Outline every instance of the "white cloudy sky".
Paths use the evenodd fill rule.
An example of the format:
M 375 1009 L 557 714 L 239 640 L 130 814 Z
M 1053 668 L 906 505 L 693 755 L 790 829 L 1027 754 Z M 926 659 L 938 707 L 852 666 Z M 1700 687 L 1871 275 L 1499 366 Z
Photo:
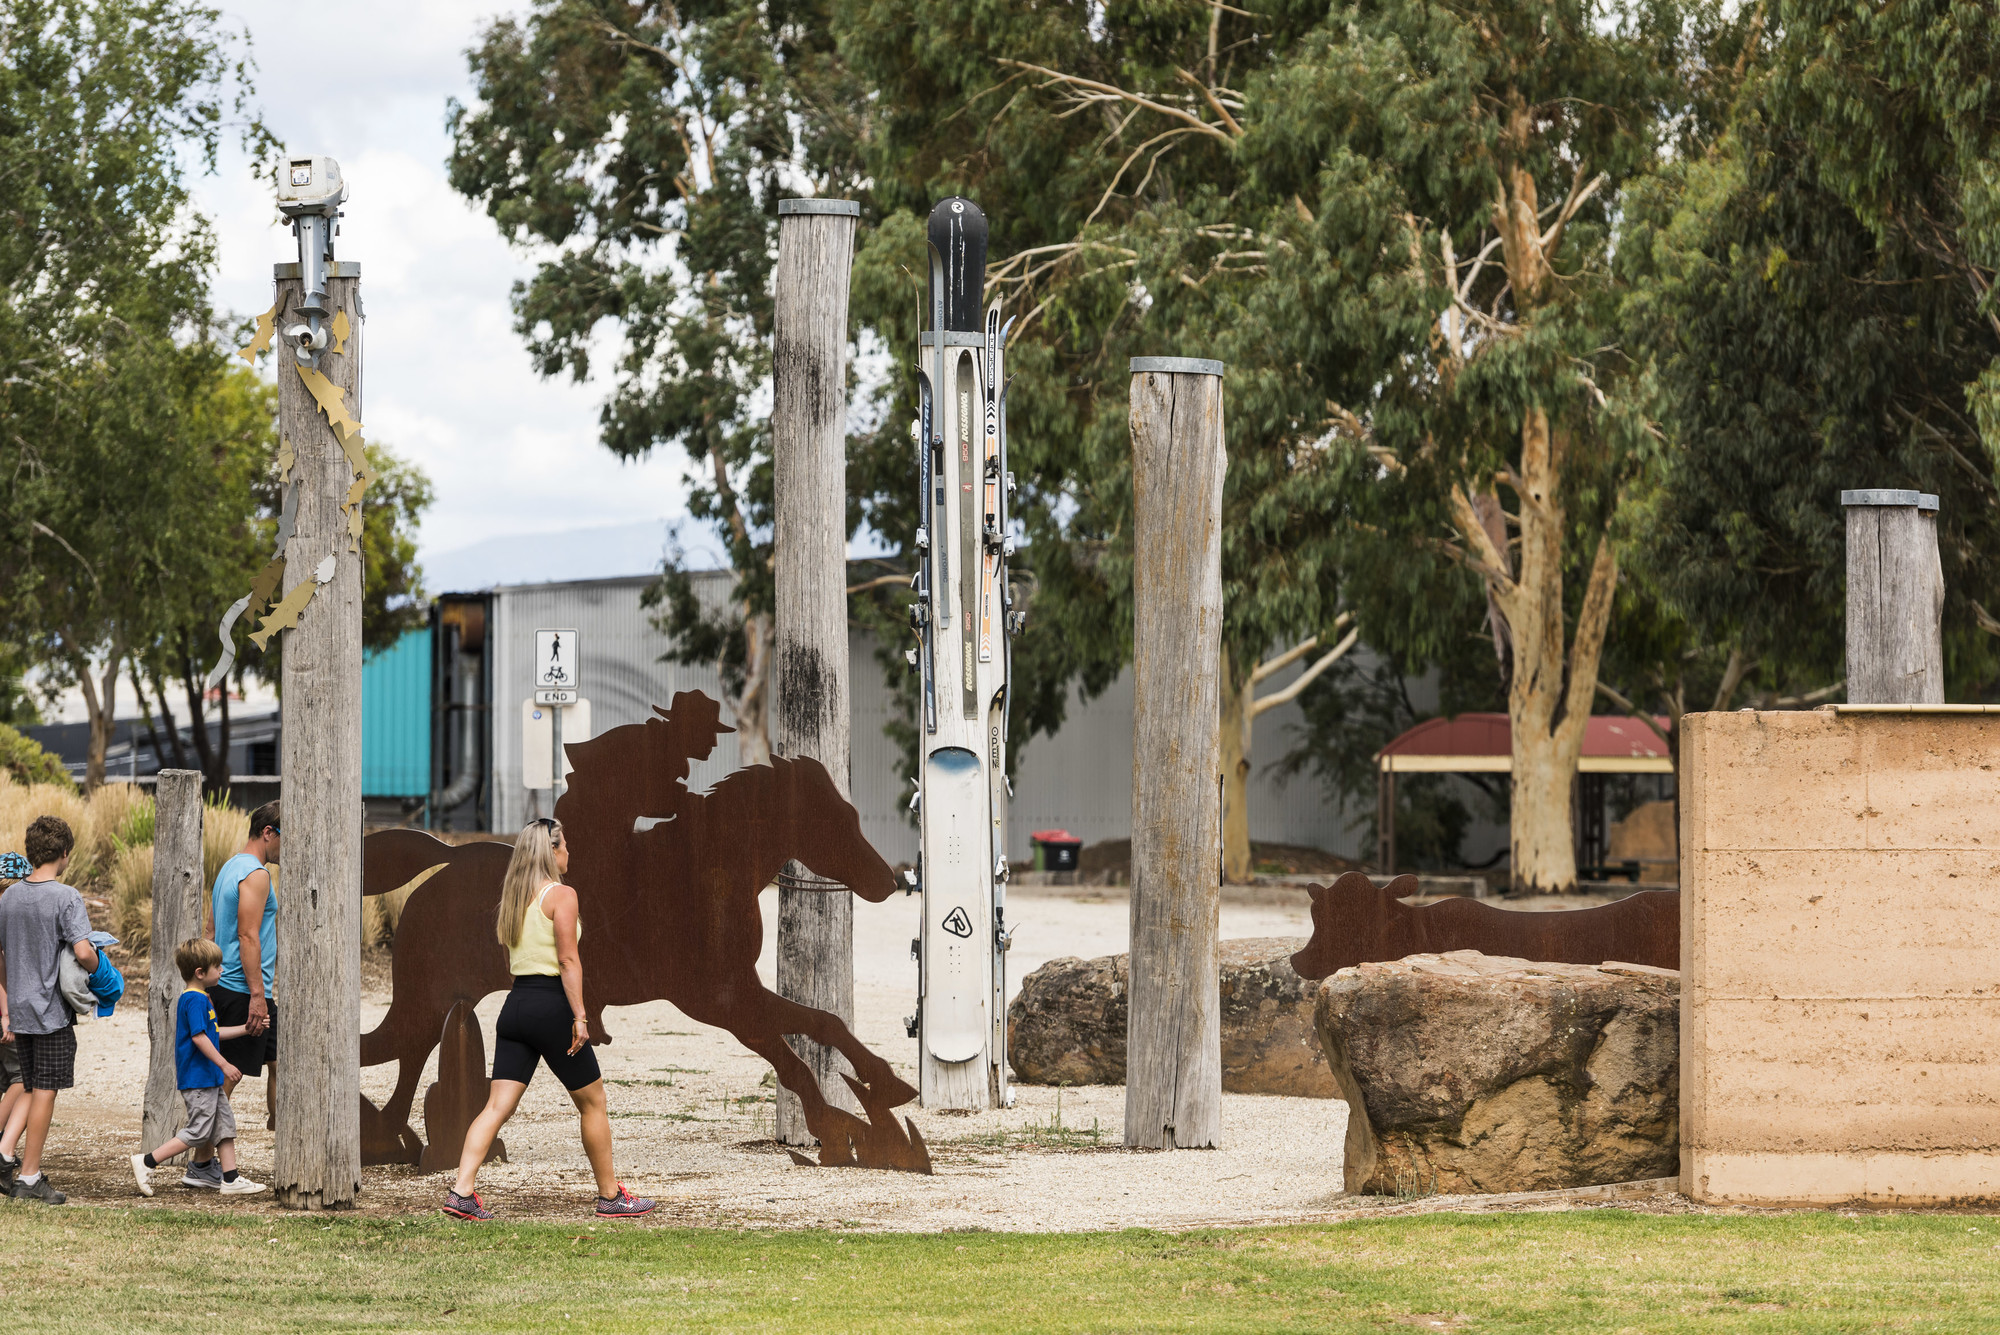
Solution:
M 644 521 L 671 521 L 685 515 L 680 451 L 673 448 L 641 464 L 622 463 L 596 443 L 597 408 L 606 387 L 537 377 L 511 324 L 509 286 L 531 270 L 531 260 L 505 246 L 490 221 L 446 183 L 446 100 L 471 96 L 464 53 L 485 23 L 510 7 L 488 0 L 352 0 L 335 7 L 264 0 L 223 0 L 228 21 L 251 36 L 260 106 L 267 122 L 287 143 L 338 158 L 352 190 L 336 254 L 362 264 L 368 339 L 364 415 L 372 437 L 423 466 L 438 494 L 420 535 L 426 558 L 507 537 L 617 524 L 629 536 Z M 277 224 L 268 183 L 254 178 L 249 161 L 232 152 L 217 175 L 196 182 L 198 205 L 214 224 L 221 243 L 218 295 L 223 307 L 247 315 L 270 306 L 271 264 L 293 257 L 292 236 Z

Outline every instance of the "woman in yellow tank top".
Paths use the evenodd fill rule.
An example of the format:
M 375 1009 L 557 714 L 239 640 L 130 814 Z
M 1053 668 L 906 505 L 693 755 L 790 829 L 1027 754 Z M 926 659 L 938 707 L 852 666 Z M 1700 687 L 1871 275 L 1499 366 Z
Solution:
M 530 823 L 519 835 L 505 877 L 495 928 L 500 943 L 508 949 L 514 985 L 496 1023 L 495 1055 L 489 1101 L 466 1134 L 457 1180 L 445 1198 L 444 1213 L 471 1221 L 494 1218 L 475 1189 L 477 1175 L 498 1132 L 515 1111 L 539 1063 L 545 1063 L 566 1088 L 579 1112 L 583 1145 L 597 1181 L 596 1214 L 601 1217 L 636 1217 L 655 1209 L 655 1201 L 633 1196 L 615 1177 L 604 1083 L 589 1041 L 579 948 L 582 932 L 576 890 L 561 882 L 569 863 L 569 850 L 558 821 L 541 819 Z

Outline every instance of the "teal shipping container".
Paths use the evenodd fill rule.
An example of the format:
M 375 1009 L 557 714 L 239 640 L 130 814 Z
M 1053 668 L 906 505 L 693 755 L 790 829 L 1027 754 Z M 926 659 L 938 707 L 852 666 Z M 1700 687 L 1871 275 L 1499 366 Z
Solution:
M 427 797 L 431 778 L 431 714 L 432 642 L 430 628 L 409 631 L 392 647 L 364 655 L 362 682 L 362 784 L 364 797 Z

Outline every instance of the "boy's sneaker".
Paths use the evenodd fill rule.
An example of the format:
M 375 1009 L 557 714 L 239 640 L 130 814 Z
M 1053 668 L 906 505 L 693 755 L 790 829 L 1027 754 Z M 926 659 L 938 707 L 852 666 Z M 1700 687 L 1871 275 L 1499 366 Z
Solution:
M 18 1170 L 18 1161 L 0 1154 L 0 1196 L 4 1196 L 10 1192 Z
M 8 1193 L 12 1199 L 23 1200 L 37 1200 L 50 1205 L 66 1204 L 67 1198 L 65 1194 L 55 1189 L 44 1172 L 33 1185 L 17 1179 Z
M 213 1157 L 207 1161 L 191 1162 L 180 1182 L 183 1186 L 206 1189 L 219 1189 L 222 1185 L 222 1171 L 219 1165 L 219 1159 Z
M 462 1196 L 454 1190 L 448 1190 L 442 1212 L 456 1218 L 472 1221 L 491 1221 L 494 1217 L 493 1213 L 484 1206 L 483 1200 L 477 1192 Z
M 266 1185 L 251 1180 L 239 1174 L 234 1180 L 223 1180 L 219 1189 L 222 1195 L 236 1195 L 260 1193 L 266 1190 Z
M 596 1213 L 598 1217 L 617 1218 L 633 1218 L 645 1215 L 653 1211 L 657 1203 L 650 1199 L 636 1197 L 620 1182 L 616 1188 L 616 1195 L 610 1198 L 600 1197 L 596 1199 Z
M 153 1175 L 154 1170 L 146 1165 L 144 1153 L 132 1155 L 130 1160 L 139 1192 L 142 1196 L 150 1197 L 154 1196 Z

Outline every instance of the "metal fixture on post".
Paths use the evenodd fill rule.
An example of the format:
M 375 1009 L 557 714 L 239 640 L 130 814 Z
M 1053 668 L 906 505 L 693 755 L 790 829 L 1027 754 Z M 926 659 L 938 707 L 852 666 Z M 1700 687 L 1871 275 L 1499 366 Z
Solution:
M 326 290 L 334 265 L 334 240 L 339 230 L 340 206 L 349 196 L 337 162 L 331 157 L 290 152 L 282 166 L 277 201 L 280 212 L 291 221 L 297 242 L 301 295 L 297 309 L 306 322 L 287 327 L 283 333 L 294 345 L 294 355 L 302 365 L 317 367 L 320 355 L 332 340 L 329 322 L 333 313 Z

